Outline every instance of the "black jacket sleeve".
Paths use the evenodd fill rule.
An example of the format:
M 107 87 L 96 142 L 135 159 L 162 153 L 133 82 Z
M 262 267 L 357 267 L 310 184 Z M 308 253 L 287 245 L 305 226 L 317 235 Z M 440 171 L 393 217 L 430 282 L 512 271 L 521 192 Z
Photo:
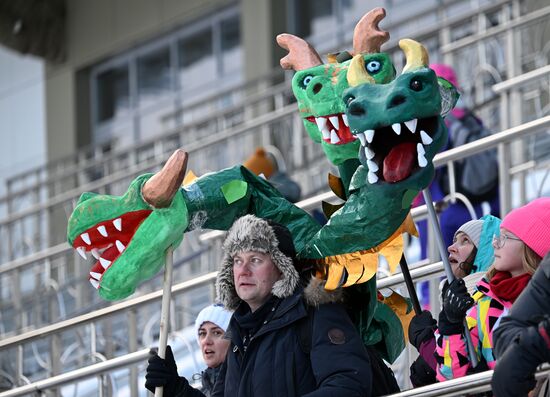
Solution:
M 313 372 L 317 382 L 317 390 L 307 394 L 306 397 L 353 396 L 371 396 L 372 384 L 372 370 L 368 355 L 358 333 L 343 307 L 338 304 L 324 304 L 314 311 L 312 344 L 310 358 Z

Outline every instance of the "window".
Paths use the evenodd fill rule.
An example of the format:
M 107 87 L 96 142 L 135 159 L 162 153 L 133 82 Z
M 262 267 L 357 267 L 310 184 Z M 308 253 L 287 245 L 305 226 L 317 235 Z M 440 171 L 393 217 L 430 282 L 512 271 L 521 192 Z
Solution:
M 231 84 L 237 84 L 242 81 L 243 71 L 239 10 L 237 5 L 185 26 L 180 30 L 122 54 L 93 68 L 90 75 L 91 80 L 92 126 L 92 141 L 97 144 L 112 143 L 113 148 L 120 148 L 142 140 L 148 139 L 176 127 L 184 119 L 169 116 L 188 103 L 207 97 Z
M 97 121 L 102 122 L 110 120 L 127 112 L 130 106 L 129 99 L 129 80 L 128 65 L 113 67 L 99 74 L 97 78 Z

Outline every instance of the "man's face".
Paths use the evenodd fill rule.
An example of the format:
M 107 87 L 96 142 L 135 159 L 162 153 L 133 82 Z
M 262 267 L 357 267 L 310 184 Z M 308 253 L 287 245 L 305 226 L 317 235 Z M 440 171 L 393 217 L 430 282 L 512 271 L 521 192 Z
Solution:
M 281 274 L 279 270 L 273 262 L 270 255 L 252 251 L 237 253 L 233 258 L 233 264 L 234 284 L 238 296 L 249 305 L 251 311 L 255 311 L 267 301 L 271 293 L 274 283 L 280 279 Z
M 198 331 L 198 338 L 203 358 L 206 365 L 210 368 L 215 368 L 222 364 L 225 359 L 225 357 L 231 340 L 224 338 L 225 334 L 222 328 L 211 322 L 204 322 L 200 327 Z

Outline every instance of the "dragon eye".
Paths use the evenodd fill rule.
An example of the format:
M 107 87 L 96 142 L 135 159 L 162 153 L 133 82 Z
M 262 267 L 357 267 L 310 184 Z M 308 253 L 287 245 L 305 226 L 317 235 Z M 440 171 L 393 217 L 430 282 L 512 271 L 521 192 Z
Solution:
M 303 78 L 302 83 L 303 87 L 305 87 L 310 83 L 313 78 L 313 76 L 309 75 L 308 75 Z
M 355 98 L 353 95 L 350 95 L 346 97 L 344 101 L 345 101 L 346 106 L 349 106 L 350 104 Z
M 380 62 L 375 60 L 372 60 L 366 63 L 366 69 L 369 73 L 374 74 L 380 71 L 381 69 L 381 64 Z
M 410 81 L 410 88 L 414 91 L 420 91 L 423 89 L 423 85 L 421 81 L 415 78 Z

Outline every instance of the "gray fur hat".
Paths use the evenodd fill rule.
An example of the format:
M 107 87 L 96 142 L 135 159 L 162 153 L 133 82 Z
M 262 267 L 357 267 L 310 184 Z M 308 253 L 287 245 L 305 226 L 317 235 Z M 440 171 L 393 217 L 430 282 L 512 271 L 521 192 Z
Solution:
M 223 255 L 220 269 L 217 276 L 216 285 L 218 300 L 229 310 L 235 310 L 241 301 L 236 292 L 234 283 L 233 270 L 233 257 L 240 252 L 254 251 L 269 254 L 273 262 L 281 272 L 282 276 L 272 287 L 272 295 L 281 298 L 292 296 L 299 284 L 299 274 L 294 265 L 296 253 L 290 232 L 286 227 L 277 223 L 250 215 L 245 215 L 234 222 L 227 235 L 222 247 Z

